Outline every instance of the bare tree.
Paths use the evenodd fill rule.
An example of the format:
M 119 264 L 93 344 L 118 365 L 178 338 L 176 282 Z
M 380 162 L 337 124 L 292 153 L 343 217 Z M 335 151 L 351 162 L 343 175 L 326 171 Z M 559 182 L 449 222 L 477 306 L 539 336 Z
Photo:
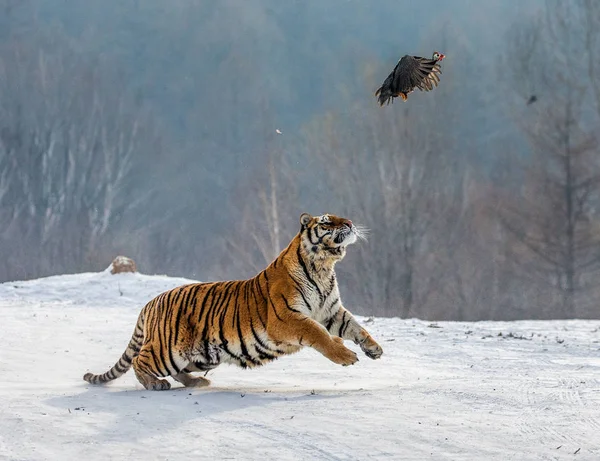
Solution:
M 226 266 L 222 268 L 223 273 L 230 277 L 234 271 L 248 275 L 256 273 L 272 262 L 288 243 L 299 228 L 298 219 L 302 211 L 297 200 L 297 178 L 290 157 L 290 145 L 285 135 L 276 127 L 267 103 L 263 100 L 260 119 L 261 131 L 264 143 L 259 152 L 251 157 L 257 162 L 248 168 L 244 180 L 239 183 L 239 188 L 231 205 L 237 224 L 231 231 L 224 233 L 223 244 L 228 256 Z
M 132 200 L 126 196 L 126 184 L 140 155 L 151 157 L 159 145 L 156 135 L 149 132 L 150 121 L 142 109 L 136 106 L 111 75 L 105 73 L 106 66 L 98 62 L 87 62 L 59 37 L 51 35 L 54 50 L 48 51 L 39 36 L 28 40 L 10 40 L 0 48 L 0 94 L 3 101 L 0 114 L 0 214 L 5 224 L 1 231 L 2 239 L 12 242 L 5 261 L 18 260 L 32 272 L 49 273 L 55 268 L 86 267 L 115 222 L 139 202 L 139 197 Z
M 505 61 L 512 72 L 512 82 L 521 102 L 516 117 L 530 145 L 532 155 L 524 163 L 524 185 L 517 200 L 503 202 L 499 221 L 523 247 L 512 255 L 528 278 L 535 272 L 536 279 L 555 295 L 553 302 L 558 315 L 571 318 L 584 312 L 585 297 L 597 280 L 597 272 L 600 268 L 600 237 L 595 224 L 600 196 L 600 163 L 598 159 L 598 139 L 592 126 L 600 120 L 590 112 L 589 95 L 595 94 L 594 67 L 580 56 L 600 52 L 600 44 L 590 37 L 591 33 L 579 27 L 587 8 L 596 8 L 587 2 L 556 2 L 548 1 L 544 12 L 535 24 L 520 26 L 515 32 Z
M 451 173 L 448 161 L 453 155 L 443 144 L 451 142 L 443 139 L 447 133 L 433 123 L 422 123 L 435 112 L 435 105 L 432 100 L 430 106 L 412 107 L 393 106 L 388 110 L 357 104 L 350 113 L 327 116 L 309 127 L 311 141 L 307 148 L 315 163 L 327 166 L 315 180 L 315 186 L 320 183 L 321 202 L 371 228 L 369 240 L 348 255 L 351 262 L 339 269 L 355 296 L 369 311 L 385 315 L 426 315 L 429 303 L 440 289 L 439 282 L 443 276 L 441 250 L 445 242 L 442 236 L 440 217 L 452 194 L 445 194 L 461 182 L 446 175 Z

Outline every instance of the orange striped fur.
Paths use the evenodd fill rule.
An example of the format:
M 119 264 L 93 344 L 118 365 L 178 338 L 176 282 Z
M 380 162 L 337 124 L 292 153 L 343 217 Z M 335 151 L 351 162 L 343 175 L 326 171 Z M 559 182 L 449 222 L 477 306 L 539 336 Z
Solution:
M 343 339 L 357 343 L 368 357 L 376 359 L 382 355 L 382 348 L 342 305 L 334 269 L 336 263 L 345 256 L 347 246 L 362 236 L 360 230 L 346 219 L 331 215 L 313 217 L 305 213 L 300 216 L 301 229 L 288 246 L 267 268 L 251 279 L 189 284 L 164 292 L 153 299 L 142 309 L 128 347 L 114 366 L 104 374 L 85 373 L 84 380 L 92 384 L 102 384 L 120 377 L 132 366 L 138 379 L 146 389 L 158 390 L 169 389 L 171 384 L 163 377 L 171 376 L 186 386 L 206 386 L 210 381 L 190 373 L 208 371 L 223 363 L 235 364 L 245 368 L 263 365 L 283 355 L 292 354 L 307 346 L 314 348 L 334 363 L 346 366 L 354 364 L 358 359 L 355 353 L 344 346 Z

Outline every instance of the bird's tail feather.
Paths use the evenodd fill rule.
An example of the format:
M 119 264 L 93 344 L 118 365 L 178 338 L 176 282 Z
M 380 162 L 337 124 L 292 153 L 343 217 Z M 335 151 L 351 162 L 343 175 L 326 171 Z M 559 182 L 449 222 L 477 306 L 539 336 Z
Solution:
M 380 106 L 382 106 L 387 103 L 388 105 L 392 99 L 393 95 L 389 87 L 384 84 L 380 88 L 379 87 L 375 93 L 375 95 L 377 98 Z

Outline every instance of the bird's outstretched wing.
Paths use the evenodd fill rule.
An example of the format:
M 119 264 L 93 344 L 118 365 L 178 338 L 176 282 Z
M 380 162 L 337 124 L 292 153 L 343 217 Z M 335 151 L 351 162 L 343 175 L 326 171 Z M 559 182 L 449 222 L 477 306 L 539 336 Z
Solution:
M 441 69 L 436 60 L 414 56 L 405 55 L 399 62 L 394 70 L 394 87 L 399 92 L 408 93 L 412 91 L 416 88 L 426 91 L 433 89 L 434 84 L 436 87 L 439 80 L 439 74 L 441 74 Z
M 442 73 L 441 68 L 439 64 L 435 64 L 432 69 L 432 70 L 422 82 L 420 85 L 417 85 L 417 88 L 423 91 L 429 91 L 438 86 L 440 79 L 440 74 Z

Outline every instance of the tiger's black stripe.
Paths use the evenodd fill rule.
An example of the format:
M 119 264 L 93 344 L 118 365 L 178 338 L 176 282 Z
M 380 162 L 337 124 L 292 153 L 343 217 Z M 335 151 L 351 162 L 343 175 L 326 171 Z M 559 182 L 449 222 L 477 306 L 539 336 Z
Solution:
M 181 289 L 175 294 L 175 298 L 172 303 L 168 306 L 167 310 L 164 315 L 165 319 L 165 324 L 163 332 L 165 338 L 165 342 L 168 346 L 168 358 L 169 362 L 167 365 L 170 374 L 177 374 L 180 370 L 176 364 L 174 354 L 175 344 L 173 341 L 174 332 L 174 328 L 170 328 L 173 319 L 173 315 L 174 303 L 178 303 L 183 294 L 183 290 Z
M 176 316 L 174 325 L 175 335 L 173 341 L 174 344 L 177 344 L 179 340 L 180 329 L 181 323 L 181 319 L 185 309 L 179 309 Z M 199 283 L 191 289 L 187 290 L 187 292 L 183 299 L 182 304 L 186 306 L 190 304 L 190 299 L 196 299 L 196 295 L 200 287 Z
M 345 310 L 343 314 L 343 315 L 339 328 L 338 336 L 341 337 L 343 337 L 343 329 L 345 326 L 345 321 L 347 312 Z
M 277 309 L 270 296 L 268 298 L 268 306 L 271 307 L 272 311 L 274 312 L 275 316 L 278 320 L 282 322 L 284 321 L 279 315 L 277 312 Z
M 164 361 L 165 360 L 162 356 L 162 354 L 157 355 L 155 351 L 155 347 L 148 348 L 154 362 L 162 376 L 166 376 L 168 370 Z M 153 324 L 153 329 L 156 328 L 157 332 L 156 337 L 158 342 L 158 346 L 159 350 L 163 350 L 163 336 L 160 332 L 160 324 L 159 322 L 160 318 L 156 318 L 156 320 Z M 167 297 L 168 300 L 171 297 Z M 157 309 L 156 305 L 154 309 Z
M 295 289 L 299 292 L 302 298 L 305 305 L 309 311 L 312 311 L 312 307 L 307 299 L 303 289 L 302 288 L 300 284 L 292 274 L 289 274 L 291 279 L 293 280 Z
M 316 290 L 321 300 L 322 300 L 322 295 L 321 291 L 318 286 L 314 280 L 309 274 L 308 269 L 301 254 L 300 247 L 300 245 L 297 250 L 297 254 L 298 260 L 303 270 L 303 272 L 307 280 Z
M 198 323 L 201 324 L 203 323 L 204 325 L 200 338 L 206 341 L 210 324 L 208 320 L 208 317 L 212 310 L 212 307 L 214 303 L 214 297 L 213 292 L 217 289 L 217 284 L 213 284 L 208 290 L 204 298 L 201 306 L 201 310 L 198 319 Z M 210 298 L 210 304 L 207 303 Z M 206 315 L 203 314 L 206 312 Z
M 241 283 L 237 283 L 235 290 L 235 297 L 233 305 L 232 322 L 232 327 L 237 333 L 238 339 L 240 344 L 241 356 L 247 360 L 253 362 L 254 360 L 250 355 L 247 348 L 245 344 L 240 322 L 240 311 L 239 296 L 241 287 Z
M 329 331 L 331 331 L 331 329 L 334 323 L 335 319 L 335 315 L 334 315 L 327 321 L 326 325 L 326 329 Z
M 210 307 L 211 312 L 212 314 L 209 321 L 207 318 L 207 323 L 206 328 L 210 327 L 217 328 L 221 332 L 223 323 L 222 317 L 226 312 L 226 308 L 232 295 L 230 290 L 231 282 L 227 282 L 223 290 L 219 294 L 216 300 L 214 300 Z M 203 339 L 209 339 L 204 337 L 203 337 Z
M 253 336 L 256 342 L 255 348 L 259 354 L 270 360 L 276 359 L 276 356 L 272 355 L 272 351 L 278 354 L 282 354 L 284 352 L 276 349 L 271 349 L 260 337 L 256 331 L 253 324 L 250 319 L 250 328 Z M 259 352 L 259 347 L 263 350 Z
M 233 358 L 237 359 L 241 363 L 243 367 L 247 366 L 240 356 L 239 356 L 229 349 L 228 345 L 229 341 L 225 336 L 225 330 L 224 326 L 225 318 L 227 313 L 227 309 L 223 309 L 219 317 L 218 327 L 220 344 L 221 349 L 222 349 Z M 229 300 L 233 296 L 230 289 L 228 295 L 226 299 Z M 230 302 L 228 300 L 227 305 Z
M 347 330 L 351 323 L 352 317 L 347 311 L 344 311 L 344 315 L 345 317 L 347 313 L 350 317 L 350 318 L 346 320 L 344 320 L 345 324 L 342 332 L 342 336 L 346 334 L 346 330 Z
M 266 304 L 268 303 L 268 299 L 267 298 L 264 294 L 260 285 L 260 283 L 259 279 L 261 274 L 259 274 L 256 278 L 254 282 L 262 299 L 262 302 Z M 264 328 L 266 328 L 266 320 L 264 320 L 260 314 L 260 309 L 257 314 Z M 257 299 L 256 301 L 256 305 L 259 305 L 260 303 Z M 256 300 L 256 295 L 253 291 L 253 297 L 254 295 Z
M 268 303 L 267 304 L 271 309 L 274 313 L 276 317 L 278 320 L 283 322 L 283 319 L 278 315 L 276 307 L 269 293 L 267 295 L 267 299 Z M 266 281 L 267 287 L 267 291 L 269 291 L 269 280 L 266 271 L 261 272 L 264 276 Z
M 267 328 L 265 320 L 261 317 L 260 310 L 257 310 L 257 317 L 262 325 L 263 329 Z M 256 290 L 252 290 L 252 294 L 255 304 L 255 305 L 259 305 L 259 301 L 257 298 Z M 258 292 L 259 291 L 261 295 L 261 297 L 263 297 L 262 302 L 267 303 L 266 299 L 262 296 L 262 293 L 259 288 Z M 255 279 L 254 284 L 255 285 L 258 283 Z M 248 309 L 250 309 L 250 306 L 248 306 Z
M 285 295 L 281 294 L 281 296 L 285 304 L 288 309 L 299 314 L 301 314 L 301 311 L 298 310 L 290 306 L 290 305 Z
M 250 310 L 250 306 L 248 303 L 247 308 L 249 318 L 249 322 L 252 334 L 256 341 L 259 346 L 264 350 L 263 354 L 268 354 L 268 358 L 271 360 L 277 358 L 269 353 L 273 352 L 279 354 L 283 354 L 284 352 L 276 348 L 274 349 L 268 346 L 260 337 L 254 328 L 254 324 L 252 320 L 252 316 Z M 266 330 L 266 325 L 259 313 L 257 316 L 262 326 L 263 330 L 267 331 Z M 258 304 L 256 297 L 256 290 L 251 290 L 251 293 L 255 301 L 256 305 Z
M 245 342 L 243 333 L 241 327 L 239 307 L 238 303 L 238 308 L 236 313 L 237 325 L 237 332 L 239 337 L 240 345 L 242 356 L 255 365 L 259 365 L 262 363 L 257 360 L 251 355 Z M 236 301 L 237 303 L 237 298 Z

